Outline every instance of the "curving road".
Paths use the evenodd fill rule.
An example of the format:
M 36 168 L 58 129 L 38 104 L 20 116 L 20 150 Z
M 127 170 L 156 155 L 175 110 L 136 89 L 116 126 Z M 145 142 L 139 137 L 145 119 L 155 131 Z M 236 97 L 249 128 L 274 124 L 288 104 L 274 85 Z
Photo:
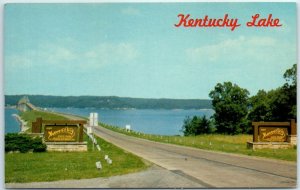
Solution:
M 97 127 L 94 132 L 98 136 L 124 149 L 170 171 L 198 184 L 200 188 L 285 188 L 295 188 L 297 185 L 297 164 L 291 162 L 268 159 L 224 153 L 208 151 L 194 148 L 156 142 L 125 135 L 115 132 L 102 127 Z M 70 119 L 79 119 L 78 117 L 63 114 Z
M 95 134 L 108 141 L 130 152 L 154 163 L 173 172 L 183 176 L 196 182 L 202 187 L 220 187 L 227 188 L 231 187 L 246 188 L 260 188 L 267 187 L 271 188 L 278 187 L 285 188 L 292 187 L 296 187 L 297 179 L 297 167 L 296 163 L 259 158 L 223 153 L 219 153 L 192 148 L 155 142 L 147 140 L 129 136 L 111 131 L 102 127 L 95 128 Z

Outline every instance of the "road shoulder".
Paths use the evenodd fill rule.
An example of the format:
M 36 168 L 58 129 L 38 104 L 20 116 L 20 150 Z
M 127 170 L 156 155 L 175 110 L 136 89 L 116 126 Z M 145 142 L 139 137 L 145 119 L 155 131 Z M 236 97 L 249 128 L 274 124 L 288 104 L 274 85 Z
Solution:
M 186 177 L 175 172 L 170 171 L 160 167 L 155 164 L 145 171 L 123 175 L 104 178 L 83 179 L 77 180 L 68 180 L 49 182 L 43 182 L 21 183 L 6 183 L 4 188 L 203 188 L 203 185 L 192 179 Z

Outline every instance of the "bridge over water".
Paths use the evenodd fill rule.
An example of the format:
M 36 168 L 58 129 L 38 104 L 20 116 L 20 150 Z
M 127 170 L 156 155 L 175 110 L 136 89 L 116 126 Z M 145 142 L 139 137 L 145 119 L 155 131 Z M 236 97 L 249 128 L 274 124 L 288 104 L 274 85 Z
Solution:
M 37 107 L 30 103 L 29 98 L 26 96 L 23 97 L 19 100 L 17 105 L 17 109 L 23 112 L 30 110 L 40 110 Z

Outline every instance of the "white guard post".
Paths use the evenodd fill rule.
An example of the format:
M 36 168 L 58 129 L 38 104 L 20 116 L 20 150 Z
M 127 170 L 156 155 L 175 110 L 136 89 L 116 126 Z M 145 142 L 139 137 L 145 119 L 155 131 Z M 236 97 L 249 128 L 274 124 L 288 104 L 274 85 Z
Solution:
M 130 125 L 126 125 L 125 127 L 126 131 L 129 131 L 130 133 L 131 127 Z
M 100 161 L 96 162 L 96 167 L 98 170 L 103 168 L 102 167 L 102 166 Z
M 89 125 L 87 128 L 87 134 L 90 135 L 92 134 L 92 127 Z
M 92 134 L 93 144 L 93 151 L 94 149 L 94 144 L 98 141 L 95 141 L 94 135 L 93 131 L 94 133 L 94 127 L 97 127 L 98 125 L 98 113 L 90 113 L 89 122 L 89 128 L 91 128 L 86 130 L 88 130 L 88 134 Z M 92 133 L 89 133 L 90 132 Z

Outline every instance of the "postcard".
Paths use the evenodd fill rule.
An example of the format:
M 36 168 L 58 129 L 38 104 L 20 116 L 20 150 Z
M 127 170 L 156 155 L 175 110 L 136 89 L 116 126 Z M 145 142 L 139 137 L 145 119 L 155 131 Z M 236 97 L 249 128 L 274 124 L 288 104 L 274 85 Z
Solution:
M 297 180 L 297 13 L 296 2 L 99 2 L 95 3 L 8 3 L 4 5 L 3 42 L 5 114 L 5 177 L 5 188 L 296 188 Z

